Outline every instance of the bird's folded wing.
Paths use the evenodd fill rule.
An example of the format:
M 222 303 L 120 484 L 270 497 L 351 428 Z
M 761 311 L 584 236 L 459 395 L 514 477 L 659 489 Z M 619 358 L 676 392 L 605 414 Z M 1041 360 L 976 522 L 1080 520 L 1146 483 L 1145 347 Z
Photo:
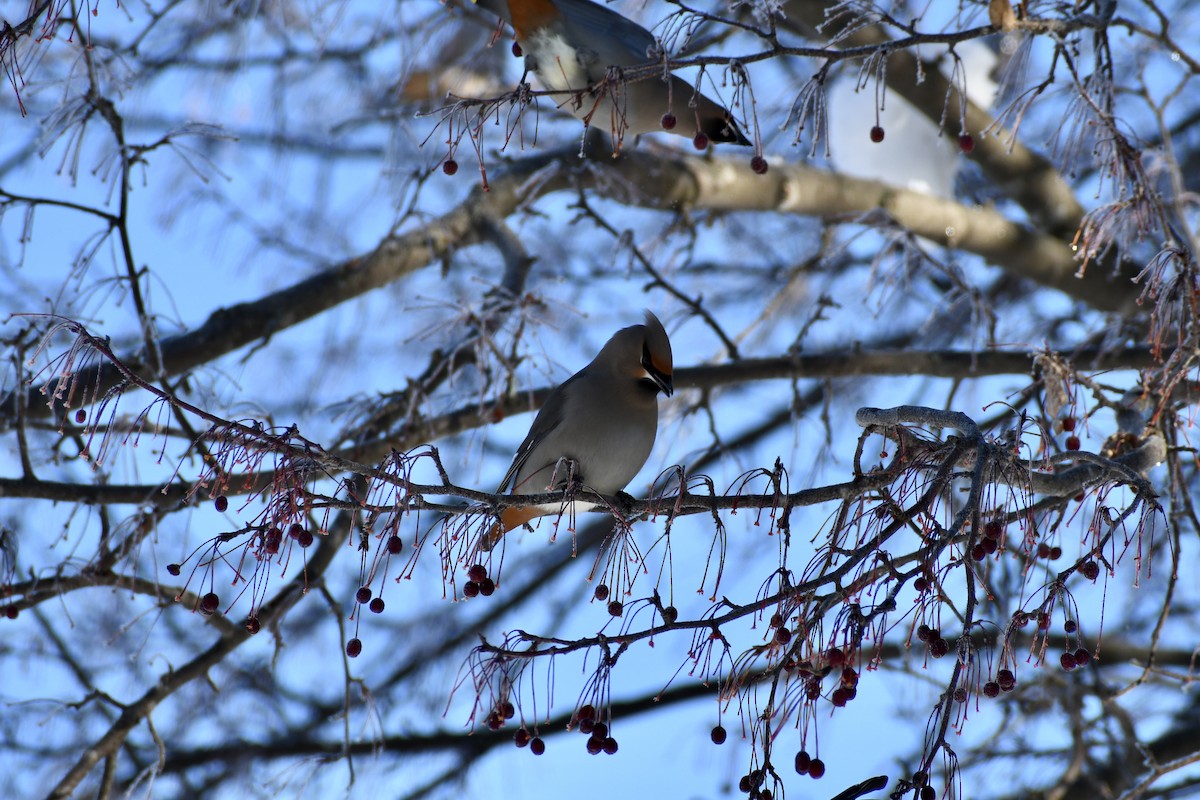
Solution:
M 650 59 L 647 51 L 657 43 L 654 35 L 637 23 L 601 4 L 590 2 L 572 2 L 568 0 L 560 0 L 554 3 L 561 11 L 568 27 L 586 36 L 585 42 L 599 36 L 610 42 L 618 41 L 628 50 L 635 63 L 648 63 Z

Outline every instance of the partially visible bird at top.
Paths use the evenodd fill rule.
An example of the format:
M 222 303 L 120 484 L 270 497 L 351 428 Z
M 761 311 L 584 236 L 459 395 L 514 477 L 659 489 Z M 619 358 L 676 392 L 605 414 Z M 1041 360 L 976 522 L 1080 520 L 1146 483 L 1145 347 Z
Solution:
M 586 489 L 609 497 L 623 490 L 645 463 L 655 442 L 658 422 L 657 394 L 673 394 L 671 343 L 660 321 L 647 310 L 644 323 L 617 330 L 591 362 L 552 391 L 533 422 L 497 492 L 537 494 L 564 488 L 573 480 Z M 490 551 L 507 532 L 539 516 L 584 511 L 596 504 L 580 501 L 565 509 L 563 503 L 505 508 L 479 547 Z
M 618 149 L 624 136 L 664 130 L 692 138 L 700 149 L 708 142 L 750 145 L 728 110 L 673 74 L 666 81 L 660 76 L 602 83 L 621 69 L 654 64 L 658 44 L 654 35 L 643 27 L 603 5 L 587 0 L 472 0 L 512 26 L 527 67 L 549 91 L 569 93 L 558 104 L 589 125 L 610 131 Z

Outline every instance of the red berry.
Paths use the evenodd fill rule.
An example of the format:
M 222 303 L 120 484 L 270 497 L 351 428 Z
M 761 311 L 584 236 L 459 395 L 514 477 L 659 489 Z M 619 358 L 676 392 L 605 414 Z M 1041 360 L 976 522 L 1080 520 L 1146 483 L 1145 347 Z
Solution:
M 81 424 L 85 422 L 86 418 L 86 412 L 83 408 L 76 411 L 74 419 L 77 424 Z
M 949 645 L 947 641 L 939 636 L 937 639 L 933 640 L 928 643 L 928 649 L 931 656 L 936 659 L 943 657 L 949 652 Z
M 662 617 L 665 624 L 672 625 L 678 620 L 678 610 L 673 606 L 668 606 L 662 609 Z
M 984 536 L 993 540 L 999 540 L 1003 532 L 1003 527 L 999 521 L 993 520 L 985 524 L 984 529 Z
M 1062 418 L 1061 423 L 1062 430 L 1066 432 L 1072 432 L 1076 429 L 1077 421 L 1073 416 L 1069 416 Z
M 811 766 L 812 760 L 811 756 L 804 750 L 800 750 L 795 757 L 795 768 L 798 774 L 807 774 Z
M 998 683 L 994 681 L 989 681 L 984 684 L 983 691 L 986 697 L 993 698 L 997 697 L 1000 692 L 1000 687 Z
M 971 551 L 971 556 L 974 561 L 982 561 L 987 557 L 987 552 L 982 544 L 975 544 Z
M 859 679 L 858 673 L 852 667 L 848 667 L 842 670 L 841 679 L 844 686 L 857 686 Z
M 1050 546 L 1044 542 L 1038 544 L 1036 553 L 1038 558 L 1048 559 L 1050 556 Z
M 778 628 L 782 627 L 783 623 L 782 615 L 778 613 L 774 613 L 769 620 L 768 625 L 772 628 Z
M 612 736 L 604 738 L 602 745 L 603 751 L 610 756 L 616 753 L 618 749 L 618 743 Z
M 360 639 L 356 638 L 353 638 L 348 641 L 345 649 L 348 657 L 355 658 L 361 654 L 362 650 L 362 644 Z
M 4 610 L 5 616 L 10 620 L 14 620 L 18 618 L 19 613 L 19 609 L 13 605 L 8 605 Z
M 693 140 L 693 145 L 695 149 L 702 151 L 708 148 L 709 142 L 709 138 L 703 133 L 697 133 Z
M 993 554 L 998 550 L 999 544 L 997 539 L 985 537 L 979 544 L 987 555 Z
M 201 597 L 200 608 L 201 614 L 210 615 L 216 612 L 220 604 L 219 598 L 216 593 L 210 592 Z
M 885 130 L 880 126 L 876 125 L 871 128 L 870 133 L 870 138 L 872 142 L 879 143 L 883 141 L 885 137 Z
M 739 780 L 738 788 L 743 793 L 749 793 L 751 789 L 750 780 L 748 775 L 743 775 Z
M 523 748 L 529 745 L 532 739 L 531 733 L 524 727 L 520 727 L 514 734 L 514 742 L 518 748 Z
M 514 704 L 509 701 L 505 701 L 500 705 L 499 709 L 501 716 L 505 719 L 512 719 L 516 714 L 516 710 Z
M 585 704 L 579 708 L 575 715 L 577 720 L 594 720 L 596 715 L 596 710 L 594 706 L 590 704 Z
M 1080 572 L 1088 579 L 1094 581 L 1098 578 L 1100 571 L 1098 564 L 1094 561 L 1089 560 L 1080 566 Z
M 485 722 L 486 726 L 492 731 L 496 731 L 503 727 L 504 723 L 504 719 L 499 712 L 494 710 L 488 714 Z
M 1037 615 L 1037 626 L 1039 630 L 1048 630 L 1050 626 L 1050 617 L 1045 611 L 1039 611 Z
M 181 565 L 174 563 L 168 564 L 166 568 L 169 574 L 173 576 L 178 576 L 181 572 Z
M 356 593 L 356 601 L 360 604 L 364 604 L 370 601 L 372 594 L 372 590 L 366 586 L 361 586 Z
M 511 46 L 511 50 L 514 57 L 521 57 L 523 54 L 523 50 L 518 42 L 514 41 Z
M 530 743 L 530 750 L 534 755 L 539 756 L 545 752 L 545 742 L 539 737 L 534 737 Z
M 313 541 L 313 535 L 310 531 L 304 530 L 296 537 L 297 542 L 302 548 L 306 548 L 312 545 Z
M 1065 446 L 1067 450 L 1076 451 L 1080 449 L 1081 445 L 1079 437 L 1072 434 L 1065 439 Z
M 674 114 L 667 112 L 661 117 L 660 124 L 664 130 L 673 130 L 677 124 L 677 120 Z
M 214 501 L 214 505 L 217 511 L 223 513 L 228 509 L 228 498 L 224 495 L 218 495 Z
M 955 689 L 953 697 L 956 702 L 961 704 L 966 702 L 968 698 L 968 694 L 965 688 L 960 687 Z
M 727 739 L 727 731 L 723 726 L 717 725 L 712 730 L 710 736 L 713 743 L 717 745 L 723 744 Z
M 920 800 L 936 800 L 937 794 L 936 790 L 930 785 L 923 786 L 920 791 Z
M 596 738 L 601 740 L 607 737 L 609 733 L 608 726 L 602 722 L 595 722 L 593 726 L 593 731 L 592 735 Z
M 913 775 L 911 780 L 912 786 L 924 786 L 928 781 L 928 774 L 923 770 L 917 770 Z
M 403 540 L 398 535 L 391 535 L 387 541 L 387 549 L 390 554 L 395 555 L 399 554 L 403 548 Z
M 826 652 L 826 659 L 828 664 L 833 667 L 839 667 L 846 663 L 846 658 L 844 653 L 839 647 L 831 647 Z
M 1074 654 L 1074 659 L 1077 666 L 1085 666 L 1092 660 L 1092 656 L 1090 652 L 1083 648 L 1078 648 Z
M 1061 654 L 1060 659 L 1060 664 L 1065 671 L 1071 671 L 1078 665 L 1074 654 L 1069 652 Z
M 252 616 L 247 619 L 245 623 L 245 629 L 252 635 L 259 633 L 261 629 L 261 623 L 257 618 Z
M 786 628 L 779 628 L 775 631 L 774 638 L 775 642 L 781 645 L 785 645 L 791 640 L 791 632 Z
M 969 134 L 964 133 L 958 137 L 958 144 L 962 152 L 969 154 L 975 149 L 975 139 Z
M 603 602 L 607 600 L 609 596 L 609 588 L 604 583 L 596 585 L 594 592 L 594 596 L 596 600 Z
M 603 747 L 603 740 L 597 738 L 593 736 L 588 738 L 586 745 L 587 752 L 592 755 L 596 755 L 600 753 Z
M 1008 669 L 1000 669 L 997 674 L 997 683 L 1002 691 L 1007 692 L 1015 688 L 1016 682 L 1015 677 L 1012 671 Z
M 494 581 L 490 578 L 486 578 L 478 583 L 478 588 L 479 594 L 485 597 L 491 596 L 494 592 L 496 588 Z
M 769 168 L 767 160 L 761 156 L 753 156 L 750 163 L 752 171 L 760 175 L 765 174 Z
M 1063 552 L 1061 547 L 1057 546 L 1053 546 L 1050 550 L 1050 560 L 1056 560 L 1062 557 Z
M 1077 623 L 1073 620 L 1067 620 L 1064 624 L 1064 631 L 1069 634 L 1074 633 L 1077 629 Z
M 917 577 L 914 582 L 914 589 L 920 593 L 923 593 L 928 590 L 929 586 L 928 581 L 923 577 Z
M 820 779 L 825 773 L 826 767 L 823 761 L 817 757 L 812 760 L 807 773 L 814 779 Z
M 830 700 L 835 707 L 844 707 L 849 700 L 848 691 L 844 688 L 838 688 L 831 693 Z
M 917 635 L 919 640 L 928 642 L 932 637 L 933 639 L 934 631 L 926 624 L 922 623 L 917 630 Z
M 614 600 L 608 604 L 607 610 L 610 615 L 614 617 L 620 617 L 623 612 L 623 604 Z
M 477 582 L 482 582 L 487 576 L 487 569 L 481 564 L 475 564 L 470 567 L 468 571 L 469 580 Z
M 594 731 L 596 722 L 590 718 L 582 718 L 579 723 L 578 728 L 581 733 L 587 735 L 591 735 Z
M 473 581 L 467 581 L 463 587 L 463 594 L 465 597 L 472 598 L 478 596 L 480 589 L 479 584 Z
M 448 159 L 442 163 L 442 171 L 448 176 L 452 176 L 456 174 L 458 170 L 458 163 L 453 159 Z
M 370 601 L 369 608 L 372 613 L 379 614 L 385 610 L 385 601 L 380 597 L 376 597 Z

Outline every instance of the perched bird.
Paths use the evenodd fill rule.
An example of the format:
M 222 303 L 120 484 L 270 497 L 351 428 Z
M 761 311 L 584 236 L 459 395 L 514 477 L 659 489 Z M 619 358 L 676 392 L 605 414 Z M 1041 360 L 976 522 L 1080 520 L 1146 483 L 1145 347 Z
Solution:
M 574 93 L 560 101 L 560 105 L 590 125 L 609 130 L 619 145 L 624 135 L 666 130 L 692 138 L 701 133 L 711 142 L 750 145 L 727 110 L 695 89 L 688 83 L 672 74 L 666 82 L 660 76 L 600 85 L 614 68 L 640 67 L 656 62 L 657 41 L 653 34 L 633 21 L 592 0 L 472 0 L 511 25 L 526 60 L 526 69 L 534 73 L 549 91 Z
M 671 344 L 661 322 L 647 310 L 644 324 L 623 328 L 613 335 L 591 362 L 552 392 L 534 420 L 498 490 L 521 494 L 539 494 L 565 487 L 571 479 L 590 491 L 610 496 L 620 492 L 644 465 L 655 441 L 658 420 L 657 393 L 673 394 Z M 490 551 L 506 532 L 534 518 L 565 511 L 561 502 L 538 506 L 506 508 L 482 542 L 480 548 Z M 596 504 L 579 502 L 569 512 L 584 511 Z

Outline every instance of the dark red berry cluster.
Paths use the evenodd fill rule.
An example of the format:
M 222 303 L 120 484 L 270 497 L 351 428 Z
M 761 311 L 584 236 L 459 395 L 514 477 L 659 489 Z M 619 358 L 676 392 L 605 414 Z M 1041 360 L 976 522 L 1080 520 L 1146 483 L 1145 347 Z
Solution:
M 1092 654 L 1086 648 L 1079 648 L 1073 652 L 1067 651 L 1060 656 L 1060 664 L 1064 670 L 1071 671 L 1078 667 L 1086 666 L 1092 659 Z
M 805 750 L 801 749 L 795 756 L 794 766 L 797 773 L 803 775 L 807 774 L 814 779 L 819 779 L 824 776 L 826 769 L 824 762 L 820 759 L 811 757 Z
M 921 624 L 918 628 L 917 633 L 918 639 L 926 643 L 929 654 L 934 658 L 940 658 L 946 655 L 949 651 L 949 644 L 943 637 L 939 629 L 932 628 L 925 624 Z
M 468 569 L 468 580 L 463 587 L 463 596 L 471 598 L 481 595 L 485 597 L 491 596 L 495 592 L 496 584 L 488 575 L 487 569 L 481 564 L 475 564 Z
M 585 704 L 579 708 L 575 715 L 575 720 L 579 731 L 588 736 L 586 747 L 588 753 L 594 755 L 604 752 L 609 755 L 615 754 L 619 748 L 618 743 L 610 734 L 607 724 L 597 719 L 597 713 L 595 707 L 590 704 Z

